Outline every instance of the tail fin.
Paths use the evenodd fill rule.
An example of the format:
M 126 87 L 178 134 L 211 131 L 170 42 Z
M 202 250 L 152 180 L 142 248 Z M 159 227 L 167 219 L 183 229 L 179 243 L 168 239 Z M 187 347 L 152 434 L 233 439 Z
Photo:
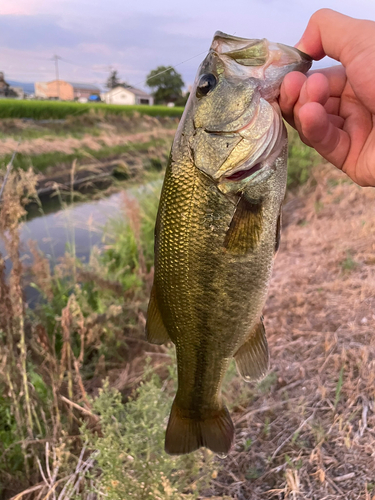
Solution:
M 201 447 L 205 447 L 216 453 L 220 453 L 227 454 L 232 446 L 234 435 L 234 427 L 226 406 L 217 412 L 213 413 L 212 417 L 202 420 L 198 420 L 182 416 L 182 413 L 174 400 L 171 411 L 166 433 L 165 444 L 165 450 L 168 454 L 175 455 L 187 454 Z

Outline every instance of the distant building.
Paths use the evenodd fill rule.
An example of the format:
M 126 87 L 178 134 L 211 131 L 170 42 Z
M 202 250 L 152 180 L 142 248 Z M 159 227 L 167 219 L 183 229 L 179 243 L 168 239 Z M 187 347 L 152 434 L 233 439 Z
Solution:
M 9 84 L 5 81 L 3 72 L 0 72 L 0 97 L 7 97 L 9 92 L 9 88 L 10 88 Z
M 89 99 L 91 95 L 95 95 L 99 96 L 100 95 L 100 91 L 99 87 L 90 84 L 70 83 L 70 84 L 73 88 L 74 95 L 74 99 L 84 98 Z
M 20 99 L 24 99 L 25 97 L 25 93 L 23 88 L 19 86 L 11 86 L 10 89 L 14 92 L 15 96 L 19 98 Z
M 17 97 L 17 94 L 11 86 L 5 81 L 4 74 L 3 72 L 0 72 L 0 98 L 12 98 Z
M 49 82 L 35 82 L 35 97 L 43 99 L 58 99 L 68 101 L 87 99 L 93 94 L 98 95 L 100 94 L 100 90 L 97 86 L 89 84 L 73 83 L 60 80 L 56 80 Z
M 153 105 L 154 100 L 152 96 L 141 90 L 131 87 L 126 88 L 122 86 L 117 86 L 104 94 L 104 100 L 107 104 L 130 105 L 142 104 L 147 105 Z

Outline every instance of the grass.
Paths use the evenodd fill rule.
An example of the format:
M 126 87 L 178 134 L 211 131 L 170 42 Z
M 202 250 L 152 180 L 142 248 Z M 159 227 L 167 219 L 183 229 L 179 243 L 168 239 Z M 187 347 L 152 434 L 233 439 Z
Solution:
M 346 258 L 340 263 L 343 272 L 349 272 L 355 269 L 358 265 L 358 263 L 354 260 L 351 252 L 349 251 L 351 250 L 346 250 Z
M 81 138 L 85 135 L 90 135 L 95 137 L 100 135 L 101 131 L 100 127 L 86 125 L 86 127 L 78 126 L 63 126 L 60 123 L 48 124 L 48 126 L 35 126 L 35 123 L 30 123 L 28 127 L 10 127 L 4 130 L 0 130 L 0 139 L 6 139 L 10 137 L 17 139 L 21 137 L 24 140 L 31 140 L 46 137 L 67 137 Z
M 107 115 L 133 115 L 137 113 L 144 115 L 162 117 L 180 117 L 184 109 L 179 107 L 155 106 L 145 106 L 140 105 L 132 106 L 110 105 L 101 103 L 99 104 L 87 104 L 72 102 L 46 101 L 33 101 L 6 99 L 0 99 L 0 119 L 7 118 L 27 118 L 36 120 L 57 119 L 63 119 L 69 116 L 75 116 L 90 113 L 99 113 Z
M 61 500 L 109 498 L 115 500 L 129 497 L 182 500 L 201 498 L 301 499 L 306 498 L 357 499 L 373 493 L 375 470 L 370 457 L 374 447 L 375 416 L 374 411 L 375 355 L 372 331 L 375 326 L 373 290 L 375 266 L 370 263 L 373 253 L 374 193 L 341 181 L 344 175 L 326 167 L 309 171 L 314 181 L 294 190 L 284 212 L 285 225 L 264 316 L 272 363 L 268 376 L 259 384 L 245 384 L 237 374 L 232 362 L 224 381 L 224 395 L 236 427 L 236 444 L 226 459 L 220 461 L 204 450 L 187 457 L 173 458 L 163 452 L 164 431 L 176 383 L 174 350 L 144 343 L 144 326 L 153 269 L 153 230 L 161 183 L 124 196 L 120 212 L 105 229 L 103 252 L 93 249 L 88 265 L 81 263 L 74 254 L 74 246 L 51 272 L 50 261 L 32 246 L 33 262 L 28 274 L 42 297 L 34 312 L 27 309 L 22 291 L 26 275 L 19 253 L 19 225 L 26 215 L 25 203 L 35 196 L 35 175 L 30 171 L 14 170 L 7 184 L 0 213 L 0 231 L 14 270 L 6 279 L 3 259 L 0 263 L 0 499 L 9 499 L 20 493 L 20 499 L 53 498 L 53 490 Z M 155 156 L 149 162 L 159 168 L 164 161 Z M 355 255 L 356 263 L 342 261 L 345 256 Z M 318 200 L 324 208 L 316 210 Z
M 321 156 L 313 149 L 302 143 L 296 131 L 289 126 L 287 126 L 288 132 L 289 147 L 288 152 L 288 172 L 287 185 L 289 189 L 297 187 L 306 183 L 311 177 L 313 168 L 318 164 L 322 162 Z
M 146 115 L 142 115 L 137 112 L 133 115 L 129 114 L 110 114 L 91 109 L 88 113 L 68 116 L 62 119 L 36 120 L 29 118 L 5 118 L 0 120 L 0 139 L 12 138 L 19 139 L 26 141 L 43 137 L 47 139 L 52 139 L 66 137 L 82 138 L 86 135 L 90 135 L 96 137 L 106 132 L 126 134 L 130 132 L 140 132 L 156 125 L 166 128 L 174 128 L 179 117 L 173 117 L 165 116 L 156 118 Z

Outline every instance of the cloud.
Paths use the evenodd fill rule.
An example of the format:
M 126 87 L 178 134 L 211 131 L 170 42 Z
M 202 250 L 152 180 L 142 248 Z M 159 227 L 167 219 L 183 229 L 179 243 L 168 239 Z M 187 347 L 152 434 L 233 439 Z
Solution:
M 211 36 L 193 36 L 189 34 L 169 33 L 169 28 L 175 24 L 183 25 L 186 21 L 178 16 L 164 15 L 129 14 L 117 19 L 112 17 L 96 24 L 93 30 L 93 21 L 88 16 L 80 20 L 76 16 L 70 23 L 56 16 L 36 15 L 27 16 L 23 15 L 19 16 L 12 15 L 0 16 L 0 47 L 4 64 L 5 49 L 11 48 L 17 51 L 28 50 L 28 58 L 32 52 L 34 59 L 47 54 L 49 58 L 55 53 L 74 62 L 76 67 L 70 66 L 70 69 L 77 79 L 77 67 L 82 65 L 81 74 L 87 80 L 88 72 L 98 78 L 98 70 L 93 66 L 102 65 L 107 67 L 111 65 L 119 69 L 123 78 L 133 84 L 138 84 L 145 79 L 148 72 L 159 65 L 174 65 L 203 51 L 209 47 Z M 191 64 L 187 63 L 183 69 L 188 75 L 188 80 L 193 79 L 196 67 L 200 63 L 199 59 Z M 69 66 L 65 66 L 66 73 L 69 72 Z M 7 64 L 13 65 L 10 60 Z
M 293 45 L 300 37 L 312 13 L 324 5 L 358 17 L 374 19 L 375 11 L 375 0 L 358 0 L 354 4 L 348 0 L 268 0 L 216 0 L 214 4 L 197 0 L 176 4 L 175 0 L 143 0 L 139 3 L 120 0 L 14 0 L 10 1 L 0 0 L 0 40 L 1 68 L 11 80 L 13 71 L 19 80 L 23 71 L 25 81 L 39 79 L 44 80 L 50 66 L 53 74 L 53 64 L 47 61 L 44 66 L 36 63 L 39 58 L 49 59 L 56 53 L 75 64 L 61 62 L 62 78 L 86 81 L 105 81 L 111 66 L 119 71 L 121 77 L 133 84 L 143 83 L 149 71 L 160 65 L 174 65 L 188 85 L 193 81 L 197 68 L 204 56 L 203 52 L 209 48 L 213 34 L 216 30 L 251 38 L 265 38 Z
M 10 47 L 14 49 L 33 50 L 48 48 L 63 47 L 70 47 L 78 44 L 80 40 L 79 34 L 71 31 L 65 28 L 60 27 L 57 19 L 51 16 L 39 15 L 8 15 L 4 16 L 0 16 L 0 47 Z
M 0 16 L 5 15 L 30 15 L 34 13 L 37 6 L 45 2 L 42 0 L 14 0 L 11 2 L 2 2 L 0 6 Z

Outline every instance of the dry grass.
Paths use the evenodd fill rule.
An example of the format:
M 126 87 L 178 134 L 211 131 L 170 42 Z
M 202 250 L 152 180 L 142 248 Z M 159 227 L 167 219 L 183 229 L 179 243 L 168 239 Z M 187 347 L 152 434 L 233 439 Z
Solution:
M 49 261 L 39 251 L 35 243 L 29 243 L 33 258 L 33 262 L 30 271 L 45 301 L 46 313 L 33 317 L 28 313 L 23 294 L 26 270 L 20 256 L 20 244 L 19 227 L 26 213 L 25 205 L 36 196 L 35 186 L 38 178 L 30 170 L 10 173 L 2 196 L 0 214 L 0 236 L 4 243 L 7 256 L 0 256 L 0 405 L 5 404 L 4 408 L 0 407 L 2 419 L 0 429 L 8 441 L 0 443 L 0 496 L 6 499 L 21 489 L 26 498 L 41 498 L 47 487 L 54 488 L 62 481 L 76 486 L 82 479 L 83 463 L 71 474 L 72 464 L 80 453 L 78 428 L 83 418 L 91 424 L 96 424 L 97 420 L 91 413 L 86 390 L 81 372 L 88 350 L 93 357 L 101 347 L 105 335 L 111 336 L 121 354 L 120 347 L 127 351 L 121 342 L 115 340 L 122 334 L 127 318 L 123 310 L 126 305 L 109 303 L 101 315 L 88 305 L 87 296 L 76 279 L 95 281 L 95 286 L 123 295 L 120 285 L 93 272 L 85 271 L 73 255 L 67 255 L 55 268 L 55 279 L 51 275 Z M 50 442 L 54 452 L 60 450 L 59 461 L 59 477 L 54 473 L 50 475 L 47 467 L 44 478 L 42 462 L 49 463 L 48 455 L 44 457 L 43 447 Z M 17 447 L 22 447 L 17 459 L 24 462 L 15 467 L 8 459 Z M 5 258 L 10 260 L 12 267 L 7 280 L 5 276 Z M 103 355 L 103 363 L 100 380 L 107 374 Z M 9 404 L 9 425 L 4 419 Z M 56 286 L 59 279 L 61 287 L 68 287 L 59 292 Z M 8 436 L 17 437 L 10 446 Z M 52 305 L 59 299 L 59 305 Z M 67 470 L 68 476 L 63 475 Z
M 235 378 L 232 389 L 240 401 L 235 417 L 237 442 L 234 451 L 224 462 L 222 470 L 213 482 L 212 494 L 225 494 L 239 500 L 276 499 L 361 499 L 372 500 L 375 496 L 375 343 L 374 338 L 375 316 L 375 189 L 361 189 L 348 181 L 343 174 L 325 166 L 314 171 L 316 187 L 289 199 L 285 204 L 282 243 L 276 261 L 268 300 L 264 313 L 272 361 L 270 373 L 263 383 L 243 397 L 243 382 Z
M 19 153 L 32 156 L 55 152 L 59 152 L 67 154 L 73 154 L 76 150 L 83 149 L 89 149 L 96 152 L 105 146 L 112 147 L 132 143 L 143 143 L 153 139 L 168 137 L 173 137 L 175 133 L 174 129 L 155 128 L 151 130 L 132 134 L 124 134 L 110 128 L 109 130 L 96 136 L 85 134 L 82 138 L 49 136 L 33 139 L 23 141 L 18 149 Z M 18 142 L 16 139 L 10 138 L 0 140 L 0 156 L 12 154 Z

